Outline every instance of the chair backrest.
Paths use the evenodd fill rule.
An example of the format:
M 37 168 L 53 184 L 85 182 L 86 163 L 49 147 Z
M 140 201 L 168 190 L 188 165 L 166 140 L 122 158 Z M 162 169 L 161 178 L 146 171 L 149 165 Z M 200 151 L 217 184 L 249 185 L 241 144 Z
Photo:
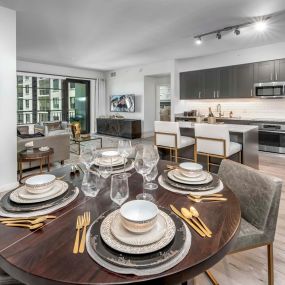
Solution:
M 232 190 L 239 199 L 240 201 L 242 217 L 248 222 L 257 228 L 264 231 L 269 241 L 273 242 L 275 233 L 282 186 L 282 180 L 276 177 L 267 175 L 262 172 L 236 162 L 225 159 L 222 162 L 218 173 L 225 186 Z
M 199 152 L 211 154 L 216 155 L 229 156 L 230 137 L 228 127 L 221 124 L 219 125 L 201 123 L 201 124 L 196 123 L 195 126 L 195 136 L 197 139 L 197 151 Z M 225 144 L 225 150 L 224 147 L 224 142 Z
M 181 140 L 180 137 L 180 132 L 179 123 L 177 122 L 156 121 L 155 121 L 154 123 L 155 135 L 155 144 L 159 146 L 170 147 L 176 147 L 176 139 L 177 141 L 177 146 L 179 149 Z

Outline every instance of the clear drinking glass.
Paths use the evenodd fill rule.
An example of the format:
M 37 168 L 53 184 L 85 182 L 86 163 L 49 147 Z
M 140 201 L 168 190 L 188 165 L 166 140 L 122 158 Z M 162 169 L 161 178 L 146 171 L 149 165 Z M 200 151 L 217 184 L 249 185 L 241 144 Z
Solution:
M 99 192 L 101 188 L 101 186 L 100 175 L 96 172 L 88 170 L 87 169 L 84 173 L 84 176 L 82 182 L 81 189 L 85 196 L 92 197 L 96 197 Z
M 126 162 L 128 157 L 132 152 L 132 145 L 130 140 L 119 140 L 118 145 L 118 152 L 123 159 L 124 159 L 124 171 L 126 174 L 126 168 L 125 170 Z M 128 177 L 132 174 L 128 173 L 127 174 Z
M 107 179 L 112 173 L 112 166 L 110 165 L 99 165 L 99 166 L 98 170 L 101 176 L 105 179 Z
M 89 170 L 91 166 L 94 161 L 96 152 L 96 147 L 93 145 L 86 145 L 86 147 L 85 145 L 81 151 L 80 160 L 80 161 L 85 164 L 86 168 Z
M 112 173 L 112 157 L 104 156 L 103 156 L 102 152 L 97 151 L 95 155 L 95 159 L 96 163 L 98 166 L 98 171 L 101 176 L 105 179 L 107 179 Z
M 156 183 L 152 182 L 157 177 L 158 173 L 158 171 L 157 166 L 154 166 L 150 173 L 146 175 L 146 179 L 147 183 L 146 182 L 145 188 L 149 190 L 154 190 L 158 188 L 158 185 Z
M 152 195 L 144 192 L 146 181 L 146 175 L 148 175 L 151 171 L 153 167 L 153 166 L 150 161 L 152 159 L 150 154 L 146 149 L 144 146 L 140 146 L 137 150 L 136 157 L 135 156 L 134 166 L 137 172 L 143 176 L 143 193 L 138 194 L 135 199 L 154 201 L 154 199 Z
M 129 195 L 128 176 L 124 173 L 119 173 L 121 174 L 116 174 L 112 175 L 111 180 L 111 186 L 110 197 L 113 202 L 120 206 L 128 199 Z

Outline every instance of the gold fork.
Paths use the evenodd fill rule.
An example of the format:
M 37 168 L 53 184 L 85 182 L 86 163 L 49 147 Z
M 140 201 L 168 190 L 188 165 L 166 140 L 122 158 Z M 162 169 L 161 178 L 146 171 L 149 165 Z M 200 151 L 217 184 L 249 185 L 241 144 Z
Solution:
M 83 226 L 83 216 L 79 216 L 77 217 L 76 228 L 77 232 L 76 233 L 76 238 L 74 244 L 73 253 L 76 254 L 78 253 L 79 244 L 80 230 Z
M 84 219 L 83 228 L 83 232 L 80 244 L 79 251 L 81 253 L 83 253 L 85 249 L 86 232 L 87 226 L 91 225 L 90 224 L 90 212 L 88 211 L 89 212 L 84 212 Z

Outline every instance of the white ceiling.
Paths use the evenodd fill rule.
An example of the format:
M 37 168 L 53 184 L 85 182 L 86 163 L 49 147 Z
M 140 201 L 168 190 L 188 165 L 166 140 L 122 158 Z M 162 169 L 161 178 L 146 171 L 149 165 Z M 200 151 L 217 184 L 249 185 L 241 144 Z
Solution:
M 95 69 L 109 70 L 129 66 L 177 58 L 193 57 L 241 48 L 251 47 L 284 41 L 285 21 L 285 14 L 272 18 L 267 33 L 259 34 L 252 28 L 245 28 L 238 37 L 231 32 L 219 40 L 210 37 L 200 46 L 196 46 L 193 42 L 193 35 L 207 32 L 227 26 L 242 23 L 257 16 L 285 11 L 285 0 L 279 0 L 0 0 L 0 5 L 13 9 L 17 11 L 17 55 L 19 60 Z

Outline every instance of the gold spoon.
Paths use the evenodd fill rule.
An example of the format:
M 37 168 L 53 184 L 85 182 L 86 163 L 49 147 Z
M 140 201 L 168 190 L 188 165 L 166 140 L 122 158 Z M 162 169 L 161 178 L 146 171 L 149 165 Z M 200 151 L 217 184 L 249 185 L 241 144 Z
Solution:
M 205 233 L 207 237 L 211 237 L 211 233 L 210 235 L 209 232 L 199 223 L 194 219 L 193 220 L 193 216 L 189 210 L 185 208 L 181 208 L 181 211 L 182 215 L 188 219 L 189 219 L 193 222 Z
M 29 223 L 33 225 L 40 223 L 48 219 L 44 216 L 33 220 L 28 219 L 24 220 L 26 219 L 11 221 L 2 221 L 3 224 L 20 223 Z
M 43 226 L 44 225 L 43 223 L 35 224 L 36 225 L 21 224 L 12 223 L 10 224 L 6 224 L 6 226 L 13 227 L 20 227 L 29 228 L 30 230 L 34 230 L 39 228 Z
M 197 218 L 197 219 L 209 234 L 212 235 L 212 232 L 206 225 L 199 216 L 199 212 L 192 206 L 191 205 L 190 210 L 191 214 L 195 217 Z
M 189 196 L 188 195 L 188 199 L 192 200 L 190 201 L 198 202 L 198 203 L 202 201 L 217 201 L 215 202 L 222 201 L 227 201 L 227 198 L 219 197 L 207 197 L 197 198 L 193 198 Z
M 58 216 L 49 215 L 45 215 L 43 216 L 33 217 L 29 217 L 13 218 L 0 218 L 0 222 L 8 221 L 15 222 L 13 221 L 26 220 L 33 220 L 37 219 L 41 217 L 45 217 L 47 219 L 54 219 Z

